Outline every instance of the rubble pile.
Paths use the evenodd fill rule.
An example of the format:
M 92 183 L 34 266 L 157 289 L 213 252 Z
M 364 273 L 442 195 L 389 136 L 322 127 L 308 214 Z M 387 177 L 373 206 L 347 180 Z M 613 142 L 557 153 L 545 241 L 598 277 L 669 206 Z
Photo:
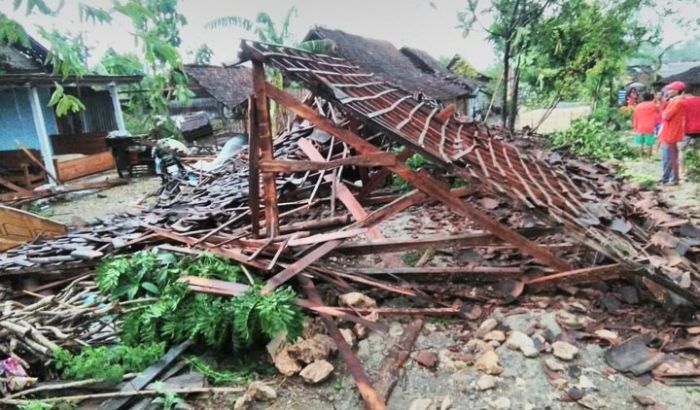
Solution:
M 114 336 L 105 329 L 95 331 L 94 318 L 104 317 L 110 306 L 74 305 L 74 298 L 91 288 L 88 279 L 96 263 L 108 255 L 156 247 L 186 254 L 210 253 L 236 262 L 267 279 L 262 295 L 288 283 L 297 283 L 305 296 L 296 303 L 321 319 L 325 329 L 292 342 L 275 339 L 267 346 L 271 361 L 284 376 L 299 375 L 306 383 L 320 383 L 329 377 L 335 367 L 327 360 L 336 351 L 343 357 L 368 408 L 383 408 L 423 324 L 420 318 L 407 325 L 405 341 L 390 352 L 375 387 L 351 348 L 371 331 L 387 331 L 379 318 L 390 316 L 455 316 L 471 322 L 485 318 L 487 305 L 518 303 L 525 308 L 538 308 L 537 293 L 548 290 L 591 296 L 586 302 L 571 303 L 558 320 L 588 337 L 622 347 L 620 335 L 581 319 L 592 306 L 610 316 L 620 314 L 620 302 L 640 301 L 639 291 L 675 309 L 695 309 L 700 303 L 700 229 L 692 222 L 697 216 L 670 210 L 655 194 L 621 178 L 602 165 L 541 151 L 524 139 L 511 139 L 501 130 L 458 118 L 436 119 L 440 107 L 419 100 L 338 59 L 256 42 L 243 42 L 244 57 L 255 60 L 256 95 L 251 100 L 251 153 L 244 151 L 218 169 L 201 175 L 198 185 L 176 184 L 161 192 L 157 205 L 141 214 L 112 216 L 53 240 L 39 240 L 0 254 L 0 274 L 7 300 L 2 326 L 6 334 L 21 335 L 23 339 L 4 347 L 11 355 L 17 346 L 44 357 L 54 344 L 105 341 Z M 479 382 L 479 390 L 490 391 L 505 368 L 495 348 L 502 345 L 531 359 L 552 352 L 547 367 L 553 372 L 580 355 L 575 343 L 549 334 L 509 329 L 494 319 L 483 321 L 457 352 L 486 375 Z M 262 63 L 276 67 L 319 94 L 304 104 L 260 80 Z M 290 127 L 272 140 L 265 108 L 268 95 L 299 116 Z M 201 278 L 188 284 L 192 291 L 235 297 L 240 290 L 223 281 Z M 10 298 L 26 289 L 28 280 L 52 284 L 33 287 L 31 293 L 68 286 L 31 304 L 19 304 Z M 454 357 L 422 351 L 413 358 L 426 368 L 433 369 Z M 437 171 L 415 170 L 403 164 L 413 152 L 423 154 Z M 274 399 L 274 393 L 260 386 L 245 392 L 240 408 L 255 398 Z M 428 220 L 394 218 L 420 204 L 430 214 Z M 417 189 L 399 193 L 389 178 L 392 172 Z M 34 319 L 31 314 L 38 305 L 53 312 L 51 320 Z M 410 302 L 392 306 L 390 295 Z M 620 359 L 620 372 L 635 367 Z M 71 323 L 69 331 L 61 328 L 64 318 Z M 432 225 L 438 233 L 426 235 Z

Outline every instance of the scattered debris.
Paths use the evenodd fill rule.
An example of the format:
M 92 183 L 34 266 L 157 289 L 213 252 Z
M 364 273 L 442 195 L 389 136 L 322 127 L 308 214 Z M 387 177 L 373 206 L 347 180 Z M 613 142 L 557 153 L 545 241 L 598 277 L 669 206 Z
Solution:
M 489 375 L 497 375 L 501 374 L 505 370 L 501 366 L 499 362 L 499 357 L 497 353 L 492 350 L 488 350 L 476 359 L 475 367 L 479 370 Z
M 577 356 L 579 351 L 577 347 L 567 342 L 561 341 L 557 341 L 552 343 L 553 355 L 558 358 L 562 360 L 568 361 L 572 360 Z

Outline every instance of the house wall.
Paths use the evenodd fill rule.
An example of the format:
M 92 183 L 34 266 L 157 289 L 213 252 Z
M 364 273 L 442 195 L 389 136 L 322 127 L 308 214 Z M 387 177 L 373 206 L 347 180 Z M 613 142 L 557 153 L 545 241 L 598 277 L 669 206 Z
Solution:
M 17 140 L 25 146 L 29 148 L 39 149 L 40 146 L 33 119 L 29 96 L 29 88 L 11 88 L 9 89 L 0 89 L 0 150 L 16 150 L 18 147 L 14 140 Z M 54 114 L 52 108 L 48 106 L 50 95 L 50 91 L 45 88 L 39 88 L 38 92 L 48 135 L 57 131 Z

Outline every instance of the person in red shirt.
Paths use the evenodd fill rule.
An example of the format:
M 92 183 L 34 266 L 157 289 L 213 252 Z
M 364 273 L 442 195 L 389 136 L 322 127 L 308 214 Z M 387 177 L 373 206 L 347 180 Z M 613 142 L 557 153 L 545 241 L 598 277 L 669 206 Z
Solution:
M 685 130 L 685 137 L 683 141 L 681 152 L 681 159 L 680 163 L 681 169 L 681 175 L 685 174 L 684 170 L 683 151 L 699 150 L 700 146 L 700 96 L 685 95 L 683 102 L 686 119 Z
M 662 113 L 662 123 L 659 136 L 659 140 L 663 172 L 661 182 L 666 184 L 677 185 L 679 181 L 679 160 L 678 143 L 683 139 L 685 132 L 685 113 L 682 94 L 686 85 L 678 80 L 667 85 L 665 88 L 669 98 L 668 104 Z
M 652 150 L 656 143 L 656 137 L 655 133 L 657 125 L 661 122 L 661 115 L 654 101 L 654 95 L 649 92 L 643 93 L 643 102 L 639 103 L 635 108 L 633 116 L 633 128 L 635 135 L 633 139 L 633 143 L 642 155 L 651 156 Z

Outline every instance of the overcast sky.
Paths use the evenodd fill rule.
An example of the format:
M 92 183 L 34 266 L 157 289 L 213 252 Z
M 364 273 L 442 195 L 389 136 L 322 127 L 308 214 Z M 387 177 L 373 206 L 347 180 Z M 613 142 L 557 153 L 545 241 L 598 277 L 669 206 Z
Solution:
M 466 0 L 190 0 L 180 0 L 180 9 L 189 22 L 181 31 L 183 42 L 181 50 L 187 62 L 192 61 L 192 52 L 205 42 L 214 52 L 213 63 L 235 60 L 240 37 L 253 38 L 252 34 L 236 28 L 208 30 L 203 27 L 205 23 L 217 17 L 232 15 L 242 16 L 253 19 L 259 11 L 267 11 L 277 21 L 281 21 L 292 6 L 297 6 L 298 14 L 292 21 L 291 31 L 299 41 L 312 26 L 319 25 L 369 37 L 388 40 L 398 47 L 409 46 L 425 50 L 434 56 L 451 56 L 458 53 L 465 57 L 478 69 L 482 70 L 494 64 L 495 56 L 484 31 L 476 29 L 465 39 L 457 27 L 457 12 L 466 9 Z M 77 0 L 66 0 L 58 18 L 37 15 L 25 16 L 22 10 L 12 11 L 12 0 L 0 0 L 0 10 L 26 25 L 31 33 L 36 33 L 34 26 L 39 25 L 61 31 L 86 32 L 86 38 L 92 54 L 91 62 L 97 61 L 109 46 L 119 51 L 132 51 L 135 43 L 129 33 L 130 22 L 118 18 L 109 25 L 97 25 L 79 22 Z M 666 22 L 664 35 L 666 44 L 686 38 L 687 34 Z M 695 1 L 695 6 L 685 6 L 684 13 L 687 17 L 700 18 L 700 7 Z M 85 3 L 101 7 L 109 7 L 111 0 L 81 0 Z M 656 16 L 645 12 L 645 18 L 650 24 L 659 20 Z M 667 4 L 693 4 L 688 0 L 667 0 Z M 58 4 L 60 0 L 44 0 L 49 4 Z

